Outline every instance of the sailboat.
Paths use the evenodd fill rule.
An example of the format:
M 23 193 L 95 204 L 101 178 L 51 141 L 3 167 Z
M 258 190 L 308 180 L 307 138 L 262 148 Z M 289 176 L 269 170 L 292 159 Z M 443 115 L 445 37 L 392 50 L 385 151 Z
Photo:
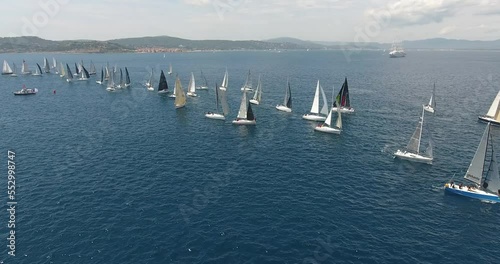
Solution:
M 208 83 L 206 78 L 203 73 L 203 71 L 201 71 L 201 77 L 204 82 L 205 83 L 200 86 L 196 88 L 199 90 L 208 90 Z
M 390 58 L 401 58 L 406 56 L 406 54 L 402 46 L 402 43 L 394 42 L 393 43 L 391 47 L 391 51 L 389 53 Z
M 485 116 L 478 116 L 479 120 L 487 122 L 491 122 L 491 123 L 496 125 L 500 125 L 500 91 L 499 91 L 496 96 L 489 109 Z
M 496 155 L 493 146 L 493 142 L 491 132 L 491 126 L 489 122 L 486 127 L 478 147 L 465 175 L 464 178 L 473 184 L 470 186 L 463 186 L 463 184 L 456 185 L 453 181 L 445 184 L 445 191 L 450 193 L 494 203 L 500 202 L 500 179 L 497 160 L 496 162 Z M 488 159 L 488 149 L 490 149 L 490 153 L 488 170 L 484 171 L 485 166 Z
M 54 68 L 55 74 L 58 74 L 57 67 L 57 62 L 55 58 L 53 56 L 53 63 L 51 67 L 53 70 Z
M 247 76 L 246 81 L 244 85 L 241 89 L 241 91 L 253 91 L 251 75 L 251 73 L 249 69 Z
M 95 75 L 96 73 L 96 68 L 92 60 L 90 62 L 89 72 L 88 70 L 89 75 Z
M 124 88 L 123 76 L 123 72 L 121 68 L 119 69 L 120 73 L 120 76 L 119 81 L 117 86 L 116 84 L 116 88 Z
M 68 64 L 66 64 L 66 75 L 65 73 L 66 80 L 67 82 L 71 82 L 73 79 L 73 75 Z
M 129 74 L 127 67 L 125 67 L 125 82 L 124 84 L 125 88 L 131 86 L 131 82 Z
M 226 90 L 228 86 L 228 74 L 227 67 L 223 78 L 223 80 L 221 86 L 219 88 L 220 90 L 225 91 L 226 91 Z
M 424 106 L 424 110 L 431 113 L 434 113 L 435 111 L 436 104 L 435 99 L 435 84 L 434 82 L 433 91 L 431 97 L 428 104 Z
M 50 73 L 50 67 L 48 59 L 45 57 L 44 56 L 44 60 L 43 69 L 44 73 Z
M 105 68 L 101 67 L 101 73 L 100 77 L 101 76 L 100 80 L 97 80 L 96 83 L 99 84 L 103 84 L 104 80 L 104 69 Z
M 3 65 L 2 71 L 2 75 L 11 75 L 13 73 L 12 69 L 6 60 L 4 60 Z
M 72 75 L 76 76 L 80 75 L 81 69 L 81 67 L 76 63 L 74 64 L 75 66 L 75 73 Z
M 276 108 L 277 110 L 287 112 L 289 113 L 292 112 L 292 108 L 291 110 L 292 104 L 292 100 L 290 84 L 288 80 L 287 81 L 287 86 L 285 89 L 285 94 L 284 101 L 282 105 L 277 105 Z
M 82 65 L 78 80 L 83 81 L 85 81 L 89 79 L 90 77 L 89 73 L 83 65 Z
M 423 163 L 432 164 L 433 159 L 432 152 L 432 141 L 429 142 L 429 146 L 426 151 L 426 156 L 420 153 L 420 149 L 423 126 L 425 109 L 422 109 L 422 114 L 420 118 L 416 128 L 407 146 L 406 145 L 406 150 L 402 150 L 398 149 L 394 154 L 394 156 L 403 159 Z
M 193 97 L 197 97 L 195 84 L 195 80 L 193 72 L 191 72 L 191 77 L 189 82 L 187 95 Z
M 256 125 L 256 119 L 253 113 L 251 106 L 252 105 L 247 102 L 247 99 L 246 92 L 243 92 L 242 98 L 240 106 L 236 120 L 233 120 L 232 123 L 238 125 Z
M 169 64 L 169 71 L 167 72 L 170 76 L 173 72 L 172 69 L 172 64 Z
M 66 76 L 66 71 L 64 66 L 62 62 L 60 62 L 60 72 L 59 70 L 60 75 L 58 75 L 62 78 Z
M 112 72 L 110 72 L 110 74 L 108 82 L 107 81 L 107 86 L 106 90 L 109 91 L 114 91 L 116 90 L 116 86 L 114 82 L 114 71 Z
M 153 85 L 154 79 L 153 81 L 154 75 L 154 70 L 152 67 L 150 74 L 150 76 L 147 82 L 146 83 L 146 87 L 148 91 L 154 91 L 154 87 Z M 163 70 L 162 73 L 163 75 Z
M 259 77 L 257 87 L 254 94 L 253 98 L 248 101 L 253 104 L 258 105 L 260 104 L 262 95 L 262 90 L 261 77 L 259 74 Z
M 106 63 L 105 72 L 105 78 L 103 79 L 108 80 L 109 80 L 110 76 L 109 62 Z
M 26 75 L 33 73 L 29 70 L 27 63 L 26 63 L 24 59 L 22 65 L 21 70 L 21 74 Z
M 216 103 L 215 112 L 206 112 L 205 117 L 212 119 L 221 120 L 225 120 L 225 117 L 228 113 L 228 109 L 224 91 L 220 91 L 221 95 L 220 97 L 219 92 L 219 88 L 217 84 L 216 83 L 215 92 Z M 224 101 L 221 103 L 222 107 L 222 114 L 217 111 L 219 111 L 219 107 L 220 101 Z
M 333 134 L 340 134 L 342 130 L 342 120 L 341 111 L 337 107 L 334 111 L 334 106 L 333 108 L 334 103 L 333 96 L 334 92 L 334 88 L 333 87 L 332 96 L 332 107 L 331 107 L 328 115 L 323 123 L 319 124 L 314 128 L 315 130 L 316 131 Z M 332 126 L 332 116 L 335 110 L 336 113 L 337 111 L 337 118 L 335 126 Z
M 13 63 L 12 70 L 12 74 L 9 75 L 12 77 L 17 77 L 17 68 L 15 63 Z
M 162 69 L 161 72 L 159 84 L 158 89 L 158 93 L 168 93 L 168 84 L 166 80 L 166 79 L 165 75 Z
M 303 115 L 303 119 L 309 120 L 312 121 L 325 121 L 327 117 L 323 116 L 328 114 L 328 105 L 325 93 L 323 89 L 320 84 L 320 82 L 318 79 L 316 89 L 313 101 L 311 108 L 310 113 L 306 114 Z M 320 93 L 322 98 L 323 104 L 323 106 L 320 111 Z
M 186 96 L 182 88 L 181 83 L 179 78 L 177 76 L 175 86 L 175 93 L 176 95 L 174 103 L 176 109 L 184 107 L 186 104 Z
M 343 113 L 353 113 L 355 109 L 351 107 L 350 101 L 350 97 L 348 87 L 347 77 L 345 80 L 343 84 L 341 89 L 338 94 L 335 102 L 334 103 L 334 111 L 336 111 L 337 106 L 340 105 L 340 111 Z M 339 104 L 336 104 L 338 100 Z
M 37 68 L 36 66 L 35 71 L 32 75 L 33 76 L 42 76 L 42 70 L 39 64 L 37 62 L 36 64 Z

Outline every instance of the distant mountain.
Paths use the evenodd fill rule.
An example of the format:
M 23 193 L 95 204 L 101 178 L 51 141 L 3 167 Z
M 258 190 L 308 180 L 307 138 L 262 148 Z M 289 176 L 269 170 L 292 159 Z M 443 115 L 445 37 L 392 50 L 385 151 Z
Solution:
M 192 40 L 166 36 L 161 36 L 115 39 L 106 41 L 84 40 L 75 40 L 55 41 L 47 40 L 37 37 L 31 37 L 14 37 L 0 38 L 0 53 L 19 52 L 93 52 L 97 53 L 114 52 L 177 52 L 201 50 L 301 50 L 309 49 L 312 50 L 324 50 L 353 49 L 376 50 L 389 49 L 392 44 L 388 43 L 364 42 L 366 43 L 344 42 L 307 41 L 288 37 L 271 39 L 263 41 L 249 40 L 234 41 L 228 40 Z M 445 49 L 468 50 L 496 50 L 500 49 L 500 40 L 490 41 L 475 41 L 437 38 L 431 39 L 412 41 L 404 41 L 403 45 L 405 49 Z
M 97 53 L 112 52 L 129 52 L 131 49 L 106 41 L 84 40 L 79 40 L 55 41 L 47 40 L 37 37 L 26 36 L 24 37 L 12 37 L 0 38 L 0 53 L 23 52 L 86 52 L 88 53 L 93 52 Z

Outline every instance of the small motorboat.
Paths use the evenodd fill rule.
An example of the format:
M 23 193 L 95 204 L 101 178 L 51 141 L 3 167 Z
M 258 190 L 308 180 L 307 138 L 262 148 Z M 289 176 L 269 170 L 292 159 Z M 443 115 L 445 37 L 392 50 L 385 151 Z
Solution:
M 26 88 L 25 84 L 24 86 L 23 84 L 23 88 L 20 90 L 16 92 L 14 92 L 14 95 L 32 95 L 37 93 L 38 91 L 38 89 L 36 88 Z

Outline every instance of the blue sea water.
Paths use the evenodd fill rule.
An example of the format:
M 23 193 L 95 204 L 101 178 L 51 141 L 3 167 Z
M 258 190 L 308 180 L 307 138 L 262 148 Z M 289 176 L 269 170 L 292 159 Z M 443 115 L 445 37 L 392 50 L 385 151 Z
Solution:
M 442 186 L 455 174 L 460 178 L 470 162 L 485 127 L 476 117 L 486 112 L 499 89 L 500 52 L 458 52 L 412 51 L 404 59 L 389 59 L 387 55 L 372 50 L 347 54 L 339 51 L 229 52 L 158 54 L 2 54 L 0 58 L 20 65 L 24 58 L 32 67 L 45 56 L 69 63 L 93 60 L 98 70 L 106 64 L 128 67 L 133 84 L 130 88 L 110 93 L 94 81 L 67 83 L 57 75 L 7 77 L 0 75 L 0 152 L 3 208 L 7 208 L 7 150 L 16 152 L 16 257 L 7 256 L 8 212 L 1 213 L 1 235 L 5 243 L 0 258 L 5 263 L 498 263 L 500 206 L 444 194 Z M 314 132 L 315 123 L 302 120 L 301 116 L 309 111 L 318 78 L 331 101 L 332 89 L 337 93 L 346 76 L 349 82 L 351 101 L 357 113 L 343 116 L 344 130 L 340 136 Z M 416 164 L 393 159 L 392 152 L 407 144 L 421 113 L 421 106 L 429 100 L 435 82 L 437 110 L 435 115 L 426 114 L 425 123 L 434 140 L 434 165 Z M 172 99 L 144 89 L 149 69 L 154 68 L 157 81 L 161 69 L 167 71 L 170 62 L 174 68 L 174 74 L 166 78 L 171 89 L 177 73 L 186 89 L 191 71 L 198 77 L 202 69 L 212 90 L 198 92 L 199 98 L 189 98 L 185 108 L 176 110 Z M 263 104 L 252 107 L 258 121 L 255 127 L 235 127 L 229 122 L 237 115 L 243 83 L 250 68 L 256 85 L 258 74 L 262 76 Z M 229 73 L 228 97 L 232 112 L 226 122 L 205 119 L 203 114 L 215 108 L 213 86 L 221 82 L 226 66 Z M 287 77 L 292 85 L 293 113 L 279 112 L 273 107 L 283 101 Z M 36 96 L 13 96 L 24 85 L 40 89 Z

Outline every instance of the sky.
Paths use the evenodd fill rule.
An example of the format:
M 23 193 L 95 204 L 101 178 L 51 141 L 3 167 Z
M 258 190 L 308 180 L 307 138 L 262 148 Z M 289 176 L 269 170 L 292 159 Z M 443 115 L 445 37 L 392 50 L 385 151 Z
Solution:
M 0 37 L 21 36 L 35 36 L 52 40 L 88 39 L 105 40 L 120 38 L 164 35 L 192 39 L 263 40 L 279 37 L 292 37 L 311 41 L 371 42 L 386 42 L 423 39 L 441 37 L 446 38 L 476 40 L 491 40 L 500 39 L 500 0 L 142 0 L 88 0 L 84 1 L 68 0 L 16 0 L 2 5 Z

